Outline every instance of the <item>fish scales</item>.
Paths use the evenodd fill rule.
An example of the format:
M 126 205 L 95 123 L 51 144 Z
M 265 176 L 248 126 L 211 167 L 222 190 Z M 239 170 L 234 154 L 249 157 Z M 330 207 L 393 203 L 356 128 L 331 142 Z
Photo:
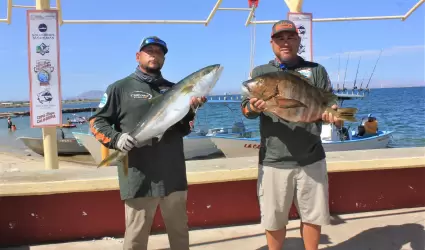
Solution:
M 223 69 L 222 65 L 214 64 L 203 68 L 189 75 L 180 81 L 163 94 L 150 99 L 152 106 L 146 115 L 144 115 L 132 132 L 128 133 L 137 141 L 140 147 L 150 145 L 151 139 L 156 138 L 161 139 L 166 130 L 168 129 L 186 116 L 190 109 L 190 99 L 193 97 L 200 97 L 208 95 L 211 90 L 215 85 L 219 78 Z M 127 153 L 117 150 L 101 162 L 97 167 L 109 165 L 109 163 L 118 161 L 122 159 L 126 160 Z M 128 172 L 128 163 L 123 166 L 126 176 Z
M 345 108 L 343 112 L 348 112 L 348 114 L 343 113 L 339 113 L 329 107 L 336 100 L 337 96 L 331 93 L 312 85 L 307 79 L 297 72 L 287 70 L 287 71 L 272 72 L 261 75 L 249 80 L 245 81 L 242 88 L 244 94 L 250 97 L 265 100 L 266 104 L 265 111 L 273 113 L 283 119 L 296 122 L 313 122 L 321 120 L 322 115 L 326 110 L 343 120 L 355 121 L 354 114 L 358 110 L 355 108 Z

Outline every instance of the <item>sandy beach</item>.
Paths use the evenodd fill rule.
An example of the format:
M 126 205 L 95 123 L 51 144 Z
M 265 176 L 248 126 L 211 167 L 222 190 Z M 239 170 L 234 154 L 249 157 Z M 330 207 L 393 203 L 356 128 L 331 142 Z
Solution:
M 32 152 L 19 153 L 11 152 L 0 152 L 0 173 L 7 172 L 17 172 L 43 170 L 44 168 L 44 159 L 43 157 Z M 82 156 L 63 157 L 59 157 L 59 168 L 95 168 L 95 163 L 90 155 L 80 155 Z

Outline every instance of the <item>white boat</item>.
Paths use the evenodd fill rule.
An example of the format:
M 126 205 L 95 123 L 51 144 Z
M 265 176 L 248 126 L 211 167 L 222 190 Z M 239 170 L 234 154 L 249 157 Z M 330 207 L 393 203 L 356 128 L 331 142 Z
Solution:
M 80 145 L 79 144 L 75 138 L 63 138 L 57 140 L 58 150 L 58 155 L 65 156 L 80 155 L 89 154 L 89 153 L 86 149 L 86 148 Z M 36 153 L 42 155 L 44 155 L 43 139 L 41 138 L 29 137 L 20 137 L 17 139 L 19 139 L 30 149 Z
M 210 138 L 202 135 L 196 135 L 196 133 L 191 135 L 184 138 L 184 149 L 185 159 L 188 160 L 217 156 L 215 155 L 222 156 L 221 152 L 211 140 Z M 93 158 L 96 163 L 100 163 L 102 159 L 101 156 L 101 143 L 96 140 L 92 134 L 76 132 L 72 132 L 78 143 L 86 148 Z M 115 150 L 110 149 L 110 154 Z
M 359 136 L 357 131 L 350 128 L 344 128 L 345 132 L 338 130 L 334 125 L 328 124 L 323 124 L 322 129 L 321 138 L 323 146 L 326 152 L 337 151 L 362 150 L 369 149 L 376 149 L 388 147 L 393 131 L 377 131 L 376 135 Z M 259 130 L 245 131 L 243 123 L 238 125 L 239 129 L 239 134 L 233 133 L 228 133 L 222 131 L 218 133 L 209 134 L 212 140 L 227 158 L 250 156 L 258 155 L 258 151 L 260 147 L 260 139 Z M 365 98 L 364 94 L 356 93 L 337 93 L 340 108 L 344 100 L 360 99 Z M 225 100 L 216 102 L 220 102 L 225 103 Z M 362 125 L 363 123 L 365 118 L 362 118 Z
M 377 135 L 373 136 L 363 137 L 352 134 L 349 140 L 340 140 L 337 131 L 329 125 L 323 125 L 322 132 L 322 144 L 326 152 L 337 151 L 362 150 L 369 149 L 378 149 L 387 147 L 391 139 L 392 131 L 378 131 Z M 222 134 L 211 136 L 211 139 L 223 153 L 228 158 L 251 156 L 258 156 L 260 145 L 260 137 L 239 137 L 229 136 Z M 326 138 L 327 133 L 331 128 L 332 138 Z M 254 131 L 250 133 L 256 132 L 258 131 Z

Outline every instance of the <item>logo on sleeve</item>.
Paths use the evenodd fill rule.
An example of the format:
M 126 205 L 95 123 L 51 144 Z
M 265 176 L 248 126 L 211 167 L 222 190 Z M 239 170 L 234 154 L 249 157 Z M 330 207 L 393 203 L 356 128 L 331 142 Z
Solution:
M 108 97 L 107 93 L 104 93 L 102 97 L 98 106 L 99 108 L 103 108 L 106 104 L 107 103 Z

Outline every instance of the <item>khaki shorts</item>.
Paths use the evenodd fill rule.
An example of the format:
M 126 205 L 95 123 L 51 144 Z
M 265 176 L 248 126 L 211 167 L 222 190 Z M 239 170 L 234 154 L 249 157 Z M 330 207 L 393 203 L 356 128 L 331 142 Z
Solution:
M 257 192 L 261 213 L 261 224 L 266 230 L 273 231 L 283 229 L 288 223 L 289 212 L 293 201 L 294 202 L 300 216 L 302 222 L 318 225 L 327 225 L 330 223 L 328 186 L 328 181 L 326 160 L 324 159 L 308 166 L 286 169 L 259 165 Z

